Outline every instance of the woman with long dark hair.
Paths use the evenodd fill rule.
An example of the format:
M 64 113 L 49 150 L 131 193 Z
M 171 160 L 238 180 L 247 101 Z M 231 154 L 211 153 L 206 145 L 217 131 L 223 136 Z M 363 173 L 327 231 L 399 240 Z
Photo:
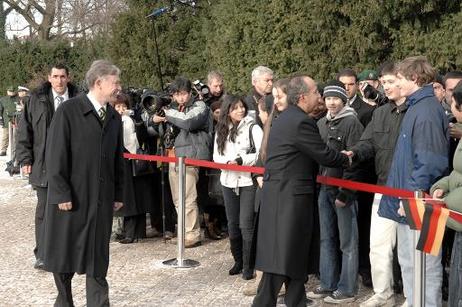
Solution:
M 231 250 L 235 263 L 229 271 L 229 275 L 236 275 L 242 271 L 242 277 L 246 280 L 253 278 L 253 267 L 250 263 L 250 255 L 254 226 L 254 209 L 255 187 L 250 173 L 222 170 L 220 178 L 228 222 L 228 228 Z M 253 166 L 257 160 L 263 133 L 261 129 L 250 116 L 247 116 L 247 106 L 240 97 L 232 95 L 225 95 L 222 100 L 221 112 L 216 129 L 213 158 L 215 162 L 240 165 Z

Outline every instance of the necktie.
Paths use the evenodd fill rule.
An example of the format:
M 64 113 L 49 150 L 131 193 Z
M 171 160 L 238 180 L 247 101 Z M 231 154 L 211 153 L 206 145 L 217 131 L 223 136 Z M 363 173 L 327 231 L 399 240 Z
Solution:
M 98 112 L 99 116 L 101 120 L 102 121 L 104 122 L 106 114 L 106 111 L 104 107 L 101 107 Z
M 59 106 L 64 100 L 65 99 L 61 96 L 57 96 L 55 99 L 55 111 Z

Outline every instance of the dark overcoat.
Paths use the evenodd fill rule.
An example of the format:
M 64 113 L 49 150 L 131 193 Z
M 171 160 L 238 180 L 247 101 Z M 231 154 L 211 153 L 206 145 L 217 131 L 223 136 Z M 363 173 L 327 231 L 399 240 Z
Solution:
M 30 184 L 34 186 L 45 188 L 47 187 L 45 164 L 45 148 L 48 135 L 48 130 L 55 112 L 54 107 L 54 102 L 51 83 L 46 81 L 40 87 L 33 91 L 29 99 L 25 104 L 18 127 L 16 151 L 17 159 L 21 165 L 32 165 L 32 170 L 29 179 Z M 68 82 L 68 93 L 70 98 L 77 96 L 79 92 L 77 87 Z
M 109 260 L 109 243 L 111 232 L 114 201 L 122 201 L 123 192 L 122 187 L 122 148 L 123 144 L 121 116 L 108 104 L 105 122 L 101 121 L 89 99 L 84 94 L 64 102 L 57 110 L 52 121 L 47 139 L 46 158 L 48 186 L 48 202 L 46 207 L 44 223 L 44 245 L 41 252 L 46 271 L 64 273 L 75 272 L 96 277 L 106 277 Z M 57 204 L 72 201 L 72 211 L 59 211 Z
M 321 138 L 315 121 L 297 106 L 290 105 L 273 123 L 269 136 L 263 186 L 258 229 L 256 264 L 256 269 L 265 272 L 288 276 L 293 279 L 305 279 L 311 268 L 318 267 L 319 263 L 319 229 L 316 205 L 314 200 L 316 181 L 317 163 L 328 166 L 340 166 L 348 163 L 347 157 L 328 148 Z

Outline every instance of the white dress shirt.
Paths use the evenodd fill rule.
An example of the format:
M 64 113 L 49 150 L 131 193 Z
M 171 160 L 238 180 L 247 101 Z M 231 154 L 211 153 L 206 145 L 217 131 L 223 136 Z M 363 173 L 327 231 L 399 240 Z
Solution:
M 60 104 L 61 103 L 69 99 L 69 92 L 67 88 L 64 94 L 60 95 L 53 89 L 52 88 L 53 100 L 54 106 L 55 112 L 56 110 Z M 58 96 L 59 97 L 62 97 L 63 99 L 60 103 Z
M 99 102 L 96 99 L 91 93 L 90 91 L 87 95 L 88 98 L 94 107 L 98 115 L 100 114 L 99 111 L 103 107 L 106 112 L 106 104 L 104 104 L 104 106 Z

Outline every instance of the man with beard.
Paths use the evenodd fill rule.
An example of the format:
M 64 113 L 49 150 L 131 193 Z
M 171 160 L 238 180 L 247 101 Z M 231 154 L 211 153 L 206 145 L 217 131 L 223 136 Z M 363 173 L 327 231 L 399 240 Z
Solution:
M 121 209 L 123 196 L 122 173 L 122 151 L 123 145 L 121 117 L 110 104 L 114 102 L 121 89 L 119 77 L 120 69 L 105 60 L 94 61 L 86 75 L 86 81 L 89 87 L 89 93 L 71 99 L 63 103 L 57 110 L 50 127 L 47 143 L 46 158 L 48 185 L 48 200 L 45 213 L 43 246 L 40 251 L 43 257 L 45 270 L 52 272 L 59 293 L 54 306 L 73 306 L 71 282 L 75 273 L 86 274 L 86 297 L 88 306 L 109 306 L 108 287 L 106 276 L 109 263 L 109 243 L 111 232 L 113 210 Z

